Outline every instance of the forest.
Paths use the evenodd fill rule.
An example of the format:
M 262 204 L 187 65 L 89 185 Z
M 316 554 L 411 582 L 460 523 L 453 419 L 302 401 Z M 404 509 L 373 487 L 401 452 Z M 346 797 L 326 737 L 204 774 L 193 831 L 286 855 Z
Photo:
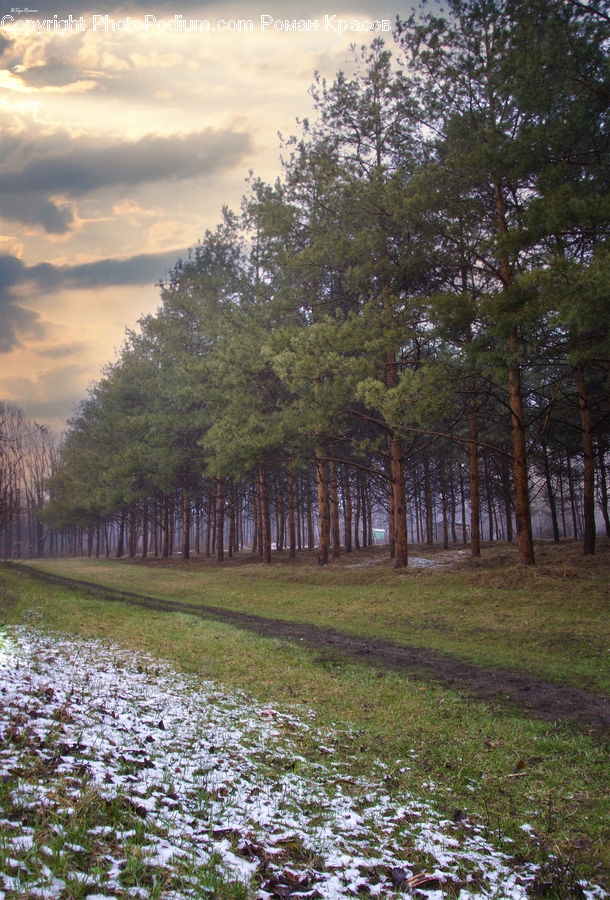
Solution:
M 396 568 L 408 566 L 409 543 L 463 543 L 478 557 L 482 541 L 515 541 L 521 565 L 534 565 L 534 537 L 582 537 L 584 554 L 594 554 L 597 530 L 610 535 L 607 476 L 610 371 L 609 137 L 610 79 L 608 60 L 610 18 L 602 0 L 451 0 L 446 17 L 427 11 L 397 22 L 391 47 L 378 40 L 353 51 L 353 66 L 329 82 L 316 75 L 311 91 L 312 114 L 282 146 L 282 172 L 273 184 L 251 175 L 239 211 L 229 210 L 159 284 L 160 306 L 155 314 L 144 316 L 73 417 L 58 449 L 51 451 L 33 426 L 44 461 L 24 475 L 18 498 L 9 458 L 20 428 L 18 411 L 2 405 L 2 538 L 4 556 L 25 555 L 22 531 L 29 527 L 29 554 L 151 556 L 204 554 L 220 561 L 246 547 L 270 564 L 273 551 L 317 550 L 319 564 L 377 540 L 387 543 Z

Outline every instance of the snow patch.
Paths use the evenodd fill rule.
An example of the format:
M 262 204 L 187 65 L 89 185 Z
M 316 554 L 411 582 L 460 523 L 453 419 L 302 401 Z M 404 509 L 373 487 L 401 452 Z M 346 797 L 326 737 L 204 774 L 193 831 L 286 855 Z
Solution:
M 442 818 L 429 801 L 406 793 L 390 797 L 383 782 L 386 766 L 379 761 L 367 778 L 353 773 L 348 762 L 337 762 L 333 747 L 339 735 L 316 729 L 314 715 L 295 716 L 258 705 L 242 692 L 222 692 L 217 685 L 176 673 L 170 666 L 143 654 L 136 658 L 108 644 L 17 627 L 11 633 L 14 652 L 0 659 L 0 734 L 19 733 L 20 738 L 0 745 L 0 770 L 16 779 L 11 794 L 13 813 L 2 822 L 14 829 L 41 806 L 66 816 L 92 791 L 105 800 L 123 799 L 146 826 L 145 841 L 138 847 L 143 864 L 167 873 L 190 861 L 194 871 L 218 855 L 227 874 L 248 884 L 256 874 L 255 896 L 262 900 L 291 893 L 329 900 L 363 893 L 388 898 L 404 895 L 391 872 L 404 872 L 404 880 L 426 871 L 463 900 L 469 897 L 525 900 L 538 870 L 534 864 L 517 864 L 488 842 L 483 827 L 465 820 L 457 824 Z M 140 886 L 124 887 L 121 882 L 131 830 L 116 831 L 98 823 L 87 832 L 97 842 L 112 838 L 112 854 L 105 852 L 106 874 L 103 883 L 74 870 L 70 879 L 92 886 L 87 900 L 111 900 L 110 891 L 146 899 L 148 890 Z M 40 871 L 49 861 L 49 847 L 37 842 L 34 828 L 10 839 L 11 852 L 24 851 L 29 866 Z M 36 753 L 46 769 L 45 778 L 30 784 L 17 777 L 27 753 Z M 2 877 L 5 891 L 21 890 L 20 860 Z M 47 869 L 49 883 L 40 896 L 57 897 L 66 886 Z M 298 736 L 317 742 L 317 759 L 306 761 Z M 163 894 L 178 900 L 195 895 L 183 876 L 184 887 Z M 607 896 L 600 887 L 582 885 L 587 899 Z M 82 853 L 87 840 L 63 845 L 61 852 Z M 71 784 L 69 806 L 59 798 L 58 784 Z M 67 831 L 57 824 L 53 830 L 59 841 Z M 427 891 L 428 898 L 445 894 L 435 888 Z

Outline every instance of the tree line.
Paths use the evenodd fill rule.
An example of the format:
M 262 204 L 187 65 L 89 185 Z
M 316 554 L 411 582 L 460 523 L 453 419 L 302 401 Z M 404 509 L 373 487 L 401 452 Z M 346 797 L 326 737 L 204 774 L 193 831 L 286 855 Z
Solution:
M 247 544 L 270 562 L 272 545 L 290 552 L 317 544 L 319 562 L 373 540 L 376 528 L 385 531 L 396 567 L 406 566 L 410 540 L 468 541 L 476 557 L 483 539 L 517 539 L 521 564 L 534 564 L 532 503 L 557 541 L 562 533 L 582 535 L 585 554 L 595 552 L 596 512 L 610 534 L 607 497 L 609 350 L 608 186 L 610 82 L 608 63 L 609 16 L 599 0 L 451 0 L 449 15 L 421 14 L 397 23 L 393 49 L 378 39 L 354 53 L 354 71 L 338 73 L 331 84 L 316 76 L 311 117 L 301 123 L 301 136 L 284 142 L 283 173 L 272 185 L 252 176 L 239 212 L 229 210 L 160 284 L 161 305 L 154 315 L 144 316 L 73 418 L 58 454 L 43 518 L 59 534 L 73 528 L 72 551 L 136 555 L 206 552 L 220 559 Z
M 8 558 L 15 557 L 42 556 L 48 549 L 49 534 L 42 520 L 42 513 L 47 499 L 46 484 L 53 472 L 55 441 L 48 429 L 28 419 L 19 408 L 12 404 L 0 402 L 0 555 Z

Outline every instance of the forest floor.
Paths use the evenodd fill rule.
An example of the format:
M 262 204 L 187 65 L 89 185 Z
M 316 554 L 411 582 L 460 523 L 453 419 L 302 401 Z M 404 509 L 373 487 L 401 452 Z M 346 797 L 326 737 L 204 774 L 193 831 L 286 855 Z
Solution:
M 132 604 L 157 611 L 181 613 L 212 619 L 250 630 L 260 635 L 304 642 L 309 646 L 354 659 L 384 670 L 388 668 L 423 674 L 431 679 L 479 697 L 520 707 L 529 713 L 549 721 L 567 720 L 608 733 L 610 729 L 610 696 L 576 688 L 570 685 L 539 680 L 521 672 L 474 665 L 454 657 L 427 649 L 373 638 L 355 636 L 317 625 L 270 618 L 233 610 L 168 600 L 119 590 L 93 582 L 70 578 L 22 564 L 12 564 L 16 568 L 44 581 L 74 590 L 85 591 L 104 599 Z M 411 559 L 410 564 L 434 567 L 452 565 L 460 558 L 454 550 L 433 558 L 417 557 Z M 375 565 L 379 561 L 374 558 L 359 565 Z

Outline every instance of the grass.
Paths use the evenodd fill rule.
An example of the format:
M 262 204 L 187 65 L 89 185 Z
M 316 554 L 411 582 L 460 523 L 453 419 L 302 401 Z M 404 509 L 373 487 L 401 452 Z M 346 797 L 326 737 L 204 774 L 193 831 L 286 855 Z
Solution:
M 387 789 L 430 798 L 448 818 L 465 815 L 484 821 L 488 831 L 510 854 L 543 862 L 549 897 L 570 896 L 568 884 L 577 874 L 603 884 L 610 871 L 607 824 L 607 754 L 595 735 L 564 725 L 550 725 L 393 672 L 382 672 L 277 639 L 261 638 L 218 623 L 138 609 L 43 585 L 5 568 L 0 613 L 5 622 L 25 621 L 33 610 L 44 627 L 107 639 L 135 651 L 144 650 L 170 661 L 181 670 L 216 679 L 231 688 L 241 688 L 267 703 L 316 710 L 318 726 L 340 728 L 335 752 L 352 761 L 355 774 L 370 771 L 376 758 L 386 763 Z M 307 564 L 270 570 L 239 561 L 230 569 L 195 564 L 185 568 L 74 560 L 42 563 L 43 568 L 127 589 L 326 624 L 349 630 L 401 639 L 459 653 L 465 657 L 528 670 L 537 646 L 542 657 L 534 671 L 547 677 L 568 673 L 575 646 L 584 648 L 578 671 L 565 681 L 599 685 L 606 683 L 598 672 L 602 649 L 600 604 L 604 599 L 603 565 L 572 567 L 577 574 L 551 573 L 563 563 L 548 562 L 549 574 L 525 572 L 496 558 L 486 570 L 468 565 L 456 572 L 396 574 L 384 564 L 364 569 L 332 568 L 322 574 Z M 301 755 L 313 765 L 320 756 L 320 747 L 302 734 Z M 534 841 L 519 826 L 530 823 L 538 836 Z M 475 627 L 485 636 L 481 647 L 472 641 Z
M 35 735 L 17 727 L 4 736 L 9 743 L 19 741 L 22 749 L 30 741 L 32 754 L 21 754 L 19 770 L 12 775 L 0 778 L 0 806 L 3 821 L 0 827 L 0 872 L 13 878 L 13 886 L 1 894 L 8 900 L 60 895 L 65 900 L 81 900 L 104 887 L 114 862 L 120 861 L 120 882 L 122 890 L 113 889 L 113 895 L 127 898 L 129 888 L 141 887 L 152 900 L 159 900 L 171 890 L 200 890 L 198 896 L 218 898 L 222 900 L 246 900 L 247 892 L 243 884 L 227 879 L 219 870 L 220 859 L 211 858 L 205 865 L 195 866 L 180 858 L 169 871 L 147 863 L 146 852 L 151 833 L 166 838 L 163 826 L 152 826 L 144 820 L 128 799 L 120 794 L 111 800 L 101 796 L 94 784 L 88 785 L 88 774 L 83 774 L 78 780 L 68 777 L 62 779 L 54 792 L 52 807 L 23 803 L 19 797 L 30 785 L 35 787 L 52 775 L 53 759 L 48 760 L 46 773 L 40 755 L 35 752 Z M 54 737 L 47 736 L 46 750 L 51 750 L 50 740 L 61 750 L 61 727 Z M 23 848 L 15 847 L 14 839 L 24 840 Z M 41 865 L 41 854 L 31 848 L 41 849 L 45 861 Z M 94 836 L 91 829 L 98 829 Z
M 307 553 L 295 561 L 276 553 L 277 566 L 265 567 L 246 553 L 223 568 L 201 558 L 193 560 L 112 561 L 89 559 L 46 560 L 35 563 L 44 569 L 130 591 L 301 622 L 309 622 L 359 635 L 374 636 L 437 650 L 483 665 L 526 671 L 542 679 L 610 693 L 610 668 L 608 664 L 608 636 L 610 541 L 600 539 L 596 557 L 584 558 L 579 544 L 567 541 L 558 547 L 546 542 L 537 545 L 538 564 L 533 570 L 515 565 L 516 551 L 501 544 L 484 550 L 483 561 L 464 560 L 450 570 L 411 569 L 397 573 L 383 557 L 381 548 L 345 556 L 321 572 Z M 428 548 L 414 548 L 413 555 L 429 555 Z

